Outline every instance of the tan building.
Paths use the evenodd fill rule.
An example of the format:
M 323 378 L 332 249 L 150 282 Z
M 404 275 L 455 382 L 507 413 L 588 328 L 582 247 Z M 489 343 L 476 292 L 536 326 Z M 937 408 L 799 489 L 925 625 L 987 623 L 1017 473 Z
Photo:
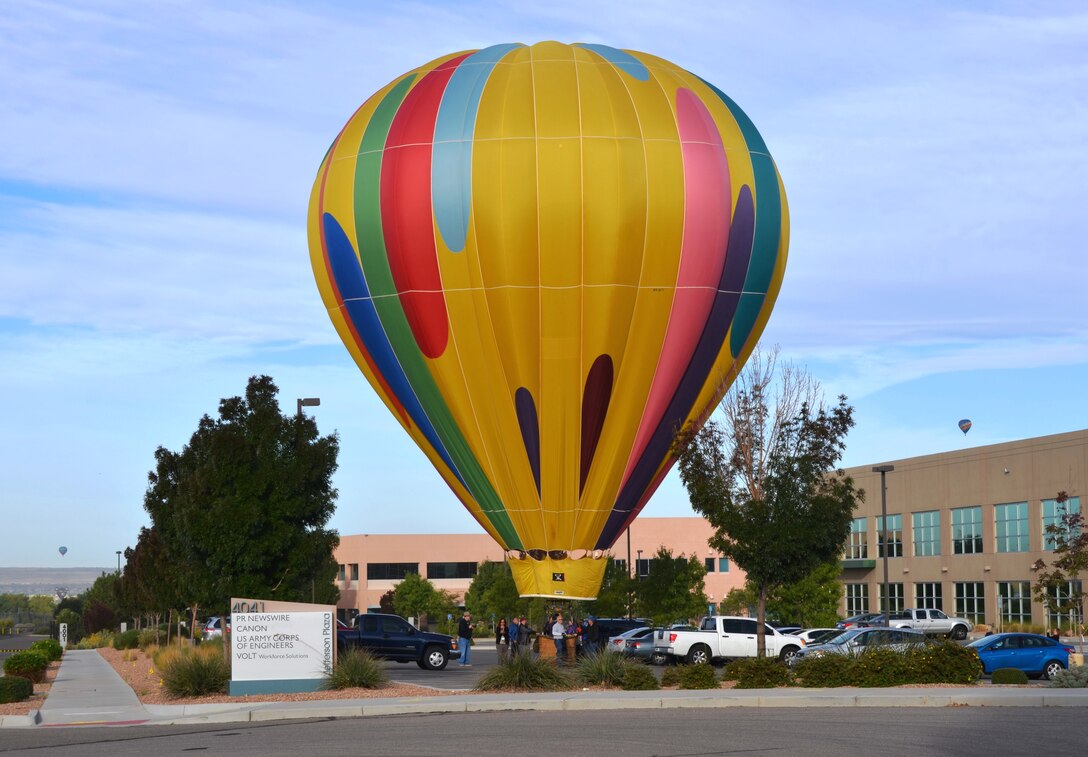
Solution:
M 381 597 L 409 573 L 417 573 L 431 581 L 437 588 L 449 591 L 462 599 L 475 574 L 479 563 L 486 560 L 502 561 L 505 554 L 489 535 L 482 534 L 419 534 L 342 536 L 335 557 L 339 565 L 338 586 L 341 594 L 338 609 L 342 618 L 377 609 Z M 707 568 L 704 591 L 713 602 L 720 602 L 731 589 L 743 587 L 745 574 L 719 555 L 711 551 L 707 544 L 713 530 L 703 518 L 685 518 L 637 518 L 630 528 L 630 557 L 633 573 L 645 575 L 652 569 L 651 559 L 661 546 L 667 547 L 676 556 L 698 556 Z M 628 558 L 627 538 L 620 538 L 610 553 L 626 565 Z
M 895 469 L 887 471 L 888 583 L 891 609 L 930 607 L 987 624 L 1030 623 L 1050 627 L 1059 619 L 1031 595 L 1032 566 L 1039 558 L 1048 562 L 1053 558 L 1052 544 L 1048 543 L 1045 526 L 1058 518 L 1061 508 L 1054 498 L 1061 490 L 1070 495 L 1065 507 L 1079 513 L 1088 477 L 1088 430 L 888 462 Z M 847 469 L 859 487 L 866 491 L 866 500 L 857 510 L 843 564 L 845 592 L 842 610 L 846 615 L 881 611 L 884 554 L 878 536 L 883 528 L 880 474 L 872 471 L 873 465 Z

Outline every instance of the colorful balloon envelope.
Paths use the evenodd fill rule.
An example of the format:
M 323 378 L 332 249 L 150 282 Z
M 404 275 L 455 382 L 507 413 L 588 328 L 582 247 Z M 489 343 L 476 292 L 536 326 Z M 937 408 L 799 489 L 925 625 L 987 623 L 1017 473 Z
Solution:
M 337 136 L 319 169 L 311 197 L 308 225 L 312 266 L 331 319 L 367 380 L 477 521 L 505 548 L 521 595 L 593 599 L 603 576 L 608 550 L 647 502 L 672 464 L 671 441 L 684 424 L 700 425 L 720 400 L 754 346 L 771 312 L 783 275 L 789 238 L 785 193 L 773 159 L 751 121 L 725 94 L 695 75 L 652 55 L 589 44 L 508 44 L 448 55 L 397 78 L 363 104 Z
M 972 426 L 972 421 L 968 419 L 963 419 L 958 422 L 958 426 L 965 436 Z

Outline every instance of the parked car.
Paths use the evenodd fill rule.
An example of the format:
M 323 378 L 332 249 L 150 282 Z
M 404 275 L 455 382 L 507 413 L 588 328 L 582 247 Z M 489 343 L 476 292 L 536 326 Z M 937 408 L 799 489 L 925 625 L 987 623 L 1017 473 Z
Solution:
M 1027 633 L 1001 633 L 984 637 L 966 645 L 976 650 L 982 663 L 984 674 L 990 674 L 998 668 L 1018 668 L 1029 675 L 1048 679 L 1069 665 L 1069 656 L 1075 649 L 1045 636 Z
M 864 613 L 858 615 L 852 616 L 840 621 L 836 624 L 836 628 L 843 630 L 848 628 L 863 627 L 868 627 L 877 624 L 881 624 L 883 620 L 883 613 Z
M 628 631 L 652 626 L 652 622 L 648 619 L 644 618 L 596 618 L 595 616 L 594 621 L 597 627 L 600 640 L 604 641 L 609 640 L 613 637 L 618 636 Z
M 864 627 L 847 629 L 826 642 L 805 647 L 800 650 L 787 662 L 792 666 L 806 659 L 811 659 L 830 654 L 859 654 L 867 649 L 878 647 L 890 648 L 899 651 L 905 651 L 914 645 L 926 643 L 926 634 L 910 629 L 896 629 L 885 627 Z
M 456 643 L 452 637 L 446 635 L 421 631 L 400 616 L 374 613 L 369 613 L 356 616 L 354 628 L 337 632 L 337 643 L 340 651 L 356 648 L 363 649 L 376 657 L 404 663 L 415 661 L 420 668 L 431 670 L 443 670 L 456 649 Z
M 843 632 L 843 629 L 833 628 L 813 628 L 796 632 L 791 634 L 799 638 L 804 646 L 818 644 L 827 641 Z
M 228 636 L 230 633 L 230 617 L 224 618 L 220 616 L 213 616 L 206 621 L 201 632 L 201 638 L 205 641 L 223 637 L 224 627 Z
M 655 652 L 655 636 L 661 629 L 645 628 L 630 632 L 624 643 L 623 653 L 631 658 L 655 664 L 663 664 L 667 661 L 663 654 Z
M 795 625 L 781 626 L 774 625 L 774 627 L 780 634 L 795 635 L 803 629 L 803 627 Z
M 646 626 L 625 631 L 617 635 L 609 637 L 606 645 L 606 649 L 621 653 L 625 651 L 627 641 L 636 637 L 640 638 L 644 637 L 652 640 L 653 628 Z
M 757 653 L 757 619 L 737 616 L 708 616 L 703 620 L 699 631 L 666 630 L 659 636 L 655 634 L 655 651 L 671 659 L 682 659 L 689 664 L 695 664 L 746 657 L 755 657 Z M 800 640 L 796 637 L 780 633 L 770 625 L 764 624 L 764 638 L 766 655 L 786 660 L 801 648 Z
M 969 631 L 973 624 L 970 620 L 948 616 L 940 610 L 924 608 L 920 609 L 909 609 L 889 614 L 888 626 L 894 628 L 911 628 L 932 636 L 945 636 L 958 640 L 966 639 Z

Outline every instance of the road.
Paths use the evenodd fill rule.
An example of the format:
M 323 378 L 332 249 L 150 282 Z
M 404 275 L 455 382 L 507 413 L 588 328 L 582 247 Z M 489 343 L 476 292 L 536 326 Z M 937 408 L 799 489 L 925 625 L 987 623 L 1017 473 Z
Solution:
M 1 671 L 3 662 L 14 652 L 27 649 L 36 641 L 47 638 L 49 636 L 32 634 L 13 634 L 0 636 L 0 669 Z
M 1078 754 L 1083 752 L 1085 728 L 1081 710 L 1074 708 L 995 708 L 895 709 L 871 708 L 756 709 L 740 708 L 707 710 L 555 712 L 521 712 L 402 716 L 337 720 L 285 721 L 262 724 L 155 727 L 6 729 L 0 742 L 0 755 L 81 755 L 109 757 L 154 754 L 158 757 L 197 752 L 243 755 L 291 755 L 319 753 L 337 755 L 443 755 L 546 754 L 700 757 L 707 755 L 795 755 L 840 757 L 845 754 L 944 755 L 991 757 L 995 755 Z

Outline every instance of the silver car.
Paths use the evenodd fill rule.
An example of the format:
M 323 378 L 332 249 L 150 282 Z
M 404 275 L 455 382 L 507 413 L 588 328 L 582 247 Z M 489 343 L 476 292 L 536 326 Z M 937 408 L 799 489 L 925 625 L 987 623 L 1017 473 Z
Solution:
M 625 651 L 627 640 L 633 638 L 649 633 L 652 633 L 653 629 L 649 627 L 641 627 L 630 630 L 618 635 L 609 637 L 605 647 L 606 649 L 620 653 Z
M 850 628 L 823 643 L 807 646 L 798 651 L 788 662 L 792 667 L 805 659 L 821 657 L 830 654 L 859 654 L 868 649 L 880 647 L 902 652 L 927 641 L 925 634 L 910 629 L 895 629 L 883 627 Z

